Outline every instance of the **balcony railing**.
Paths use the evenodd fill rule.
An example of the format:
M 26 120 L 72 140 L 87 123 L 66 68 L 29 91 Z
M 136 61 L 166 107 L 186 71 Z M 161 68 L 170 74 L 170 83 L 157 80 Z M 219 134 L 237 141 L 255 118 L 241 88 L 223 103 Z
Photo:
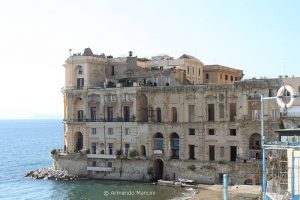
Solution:
M 108 118 L 92 119 L 75 119 L 63 120 L 66 122 L 136 122 L 136 118 L 135 117 L 127 118 L 123 118 L 119 117 L 117 118 Z
M 93 158 L 108 159 L 115 159 L 118 157 L 116 155 L 112 155 L 98 154 L 87 154 L 87 158 Z

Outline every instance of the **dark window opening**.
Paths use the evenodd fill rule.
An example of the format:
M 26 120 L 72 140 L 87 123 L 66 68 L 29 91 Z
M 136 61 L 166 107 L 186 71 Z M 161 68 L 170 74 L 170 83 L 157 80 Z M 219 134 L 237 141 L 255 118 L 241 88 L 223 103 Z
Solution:
M 96 154 L 96 143 L 92 143 L 92 149 L 91 147 L 92 151 L 92 154 Z
M 225 75 L 225 80 L 228 80 L 228 75 Z
M 208 104 L 208 121 L 214 121 L 214 104 Z
M 230 136 L 236 136 L 236 129 L 230 129 Z
M 239 80 L 237 79 L 239 78 L 235 77 L 235 81 Z
M 194 161 L 195 157 L 195 145 L 189 145 L 189 159 L 193 159 Z
M 113 107 L 107 107 L 107 120 L 108 122 L 112 122 L 113 120 Z
M 107 162 L 107 167 L 111 168 L 112 166 L 112 162 Z
M 114 76 L 115 75 L 115 71 L 114 66 L 111 66 L 111 76 Z
M 129 122 L 130 120 L 130 107 L 128 106 L 124 106 L 123 108 L 124 120 L 125 122 Z
M 194 117 L 195 119 L 194 115 L 194 112 L 195 108 L 194 110 L 194 105 L 189 105 L 188 108 L 188 121 L 190 122 L 194 122 Z
M 129 152 L 130 146 L 130 144 L 125 144 L 125 155 L 127 156 Z
M 215 129 L 208 129 L 208 135 L 215 135 Z
M 233 76 L 230 77 L 231 81 L 233 81 Z
M 77 88 L 80 89 L 78 88 L 83 88 L 84 86 L 84 79 L 82 78 L 77 78 Z
M 78 69 L 78 74 L 83 74 L 82 66 L 79 66 Z
M 206 79 L 209 79 L 209 75 L 210 74 L 206 73 Z
M 96 107 L 91 107 L 91 119 L 92 121 L 96 121 Z
M 190 128 L 189 131 L 189 135 L 195 135 L 195 129 L 194 128 Z
M 156 109 L 156 114 L 157 120 L 155 121 L 160 122 L 161 122 L 161 109 L 159 108 Z
M 77 115 L 78 118 L 78 121 L 83 121 L 83 110 L 79 110 L 77 113 L 78 117 Z
M 171 150 L 172 156 L 171 154 L 171 159 L 179 159 L 179 137 L 177 133 L 173 133 L 171 136 Z
M 236 115 L 236 103 L 231 103 L 229 104 L 230 110 L 230 121 L 235 121 Z
M 109 142 L 108 147 L 109 153 L 108 151 L 109 155 L 113 155 L 113 145 L 114 144 L 110 143 Z
M 209 145 L 209 159 L 210 161 L 214 161 L 215 159 L 215 146 L 213 145 Z
M 236 161 L 237 157 L 237 147 L 235 146 L 230 146 L 230 161 Z
M 97 162 L 96 161 L 92 161 L 92 166 L 95 167 L 96 167 Z

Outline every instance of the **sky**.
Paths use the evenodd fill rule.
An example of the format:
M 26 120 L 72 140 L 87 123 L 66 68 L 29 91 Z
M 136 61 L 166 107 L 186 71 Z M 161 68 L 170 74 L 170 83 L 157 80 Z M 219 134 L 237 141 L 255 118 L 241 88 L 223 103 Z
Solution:
M 128 51 L 139 57 L 150 57 L 158 54 L 165 53 L 176 58 L 185 53 L 195 56 L 205 64 L 219 64 L 244 70 L 245 78 L 260 77 L 279 77 L 277 75 L 300 76 L 300 58 L 299 54 L 300 42 L 300 1 L 293 0 L 225 0 L 180 0 L 108 0 L 104 1 L 98 0 L 18 0 L 0 0 L 0 62 L 1 75 L 0 82 L 1 86 L 0 119 L 22 119 L 56 117 L 62 118 L 63 112 L 63 96 L 60 89 L 64 86 L 64 70 L 63 65 L 69 54 L 69 48 L 74 53 L 83 52 L 84 48 L 89 47 L 97 54 L 104 53 L 115 57 L 128 55 Z

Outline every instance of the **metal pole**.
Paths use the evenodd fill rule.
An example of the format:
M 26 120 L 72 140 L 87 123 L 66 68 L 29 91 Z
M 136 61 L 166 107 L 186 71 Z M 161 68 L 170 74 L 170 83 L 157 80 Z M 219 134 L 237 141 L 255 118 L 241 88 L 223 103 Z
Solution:
M 228 175 L 227 174 L 223 174 L 223 192 L 224 190 L 223 195 L 223 200 L 228 200 Z
M 262 94 L 261 96 L 261 111 L 260 115 L 261 125 L 261 145 L 263 153 L 262 158 L 262 162 L 263 168 L 262 172 L 263 178 L 263 184 L 262 188 L 263 194 L 263 200 L 266 200 L 266 158 L 264 144 L 264 99 Z
M 294 187 L 294 148 L 292 151 L 292 171 L 291 182 L 292 180 L 291 188 L 292 198 L 290 199 L 294 199 L 295 190 L 294 192 L 295 188 Z

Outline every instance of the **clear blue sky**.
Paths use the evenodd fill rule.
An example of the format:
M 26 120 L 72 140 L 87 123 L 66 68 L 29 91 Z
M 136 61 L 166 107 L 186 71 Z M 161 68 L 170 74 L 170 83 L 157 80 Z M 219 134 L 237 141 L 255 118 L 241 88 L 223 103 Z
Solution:
M 68 49 L 72 48 L 74 52 L 82 52 L 85 47 L 90 47 L 96 53 L 111 54 L 115 56 L 126 56 L 131 49 L 138 57 L 150 57 L 157 54 L 164 53 L 177 57 L 184 53 L 190 54 L 198 58 L 206 64 L 220 64 L 236 68 L 243 69 L 247 78 L 264 76 L 271 77 L 276 77 L 281 74 L 300 76 L 300 58 L 299 54 L 300 42 L 300 1 L 274 0 L 265 1 L 253 0 L 219 1 L 207 0 L 183 1 L 171 0 L 167 1 L 153 0 L 100 1 L 64 0 L 34 0 L 20 1 L 11 0 L 1 1 L 0 12 L 0 22 L 1 88 L 0 118 L 29 118 L 35 114 L 47 114 L 62 115 L 63 109 L 63 99 L 60 90 L 64 83 L 64 71 L 62 65 L 69 54 Z

